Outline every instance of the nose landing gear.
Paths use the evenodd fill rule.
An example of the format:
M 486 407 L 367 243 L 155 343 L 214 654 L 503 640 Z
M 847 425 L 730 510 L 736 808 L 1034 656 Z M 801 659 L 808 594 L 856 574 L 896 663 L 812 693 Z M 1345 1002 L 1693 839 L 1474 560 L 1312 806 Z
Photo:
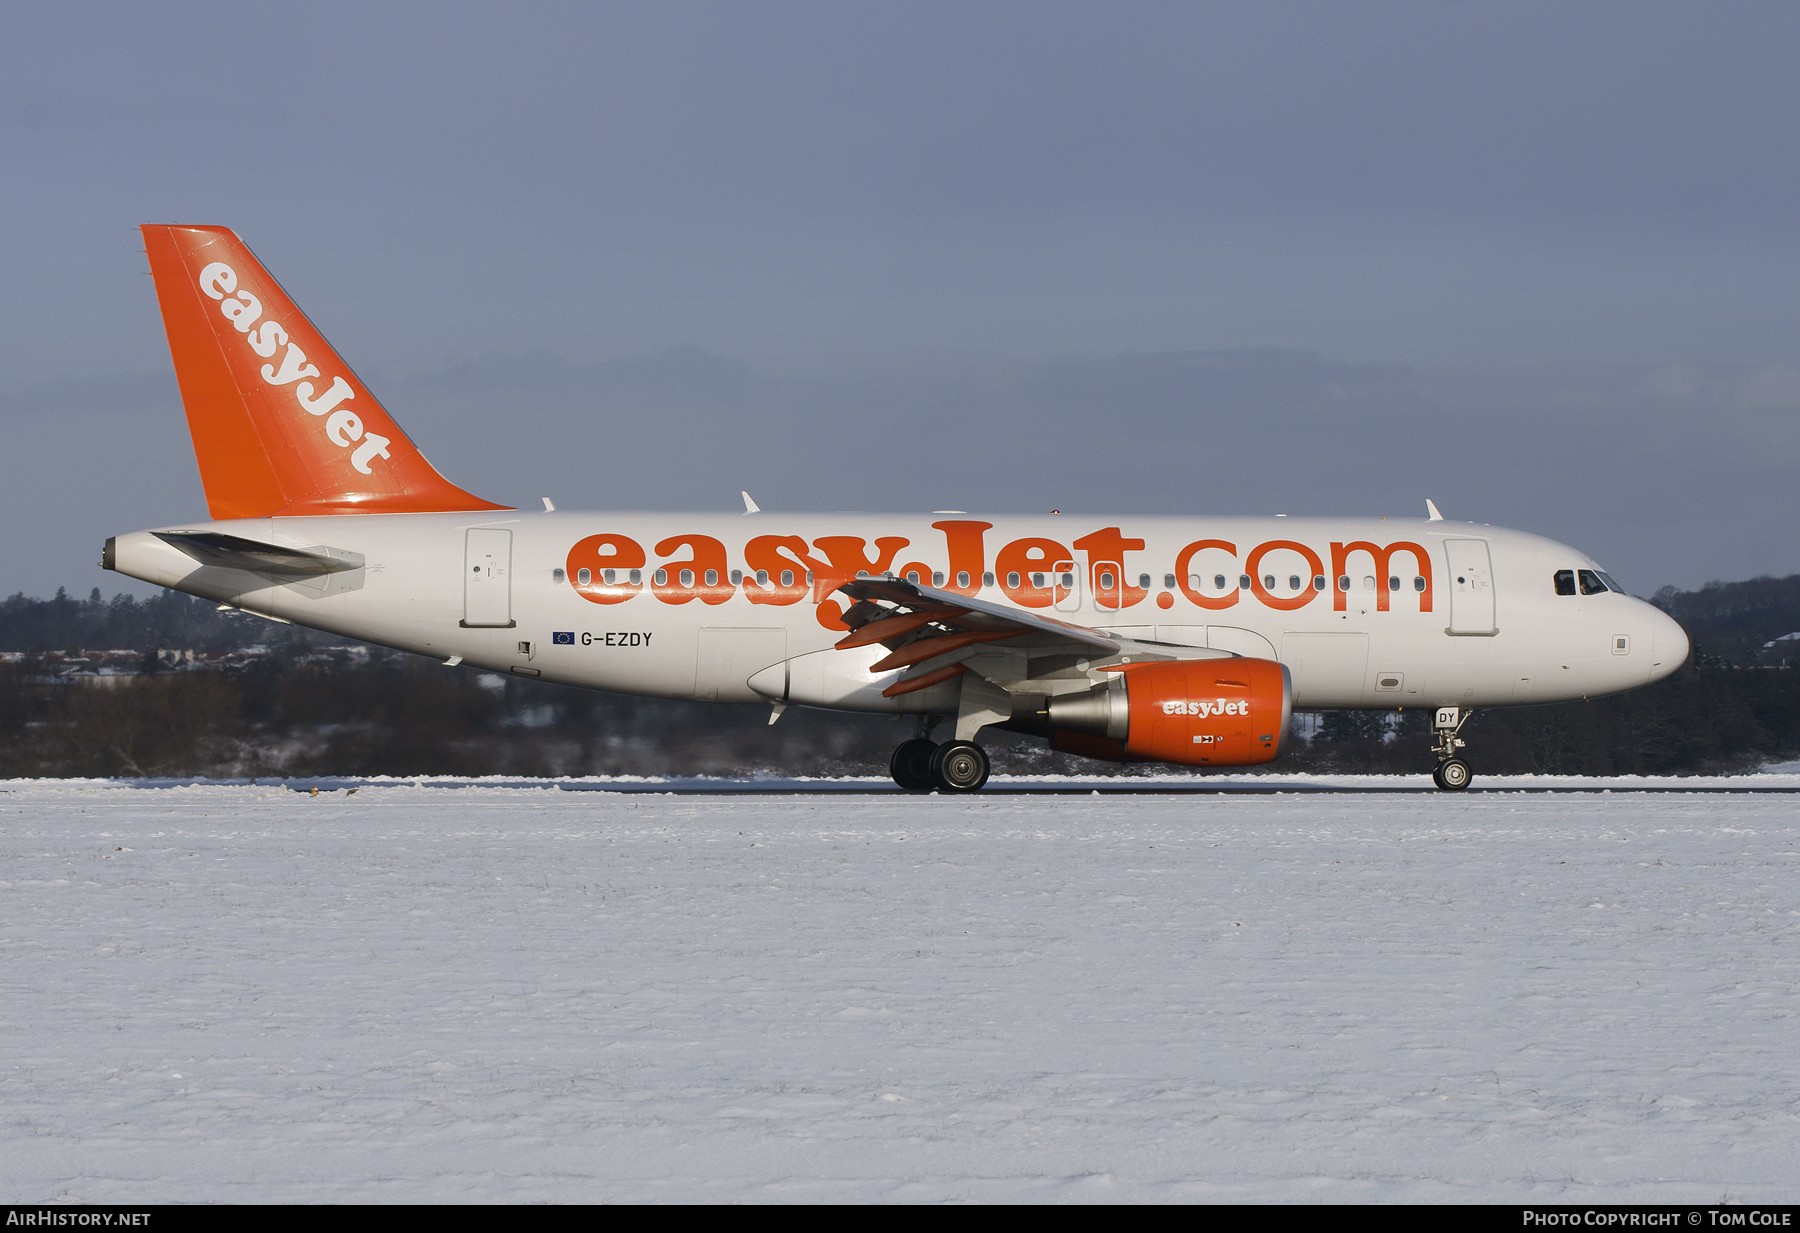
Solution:
M 1467 745 L 1458 735 L 1474 712 L 1454 707 L 1439 707 L 1435 714 L 1432 749 L 1439 761 L 1433 773 L 1434 784 L 1443 791 L 1460 791 L 1467 788 L 1473 775 L 1469 764 L 1455 752 Z

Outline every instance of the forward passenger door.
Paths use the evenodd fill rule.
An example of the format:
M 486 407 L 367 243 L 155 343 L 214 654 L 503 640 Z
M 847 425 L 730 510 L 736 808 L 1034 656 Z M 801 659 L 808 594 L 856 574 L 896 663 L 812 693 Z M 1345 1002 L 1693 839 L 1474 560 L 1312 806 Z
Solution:
M 1496 634 L 1496 601 L 1488 541 L 1481 539 L 1445 539 L 1445 548 L 1449 565 L 1450 619 L 1447 632 L 1453 635 L 1486 636 Z

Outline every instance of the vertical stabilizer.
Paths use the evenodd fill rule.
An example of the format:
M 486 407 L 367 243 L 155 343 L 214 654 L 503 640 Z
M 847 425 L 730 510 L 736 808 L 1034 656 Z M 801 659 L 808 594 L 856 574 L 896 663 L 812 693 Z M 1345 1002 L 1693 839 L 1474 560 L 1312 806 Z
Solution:
M 216 519 L 287 515 L 494 510 L 510 508 L 481 500 L 443 479 L 233 232 L 214 226 L 144 225 L 142 231 L 211 515 Z

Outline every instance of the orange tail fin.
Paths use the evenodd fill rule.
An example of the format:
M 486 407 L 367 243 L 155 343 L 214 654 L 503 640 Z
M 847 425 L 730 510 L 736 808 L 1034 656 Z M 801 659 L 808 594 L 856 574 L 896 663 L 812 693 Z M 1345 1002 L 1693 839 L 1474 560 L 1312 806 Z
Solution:
M 215 519 L 328 514 L 496 510 L 509 508 L 481 500 L 447 481 L 436 471 L 234 233 L 224 227 L 144 225 L 143 235 L 211 515 Z

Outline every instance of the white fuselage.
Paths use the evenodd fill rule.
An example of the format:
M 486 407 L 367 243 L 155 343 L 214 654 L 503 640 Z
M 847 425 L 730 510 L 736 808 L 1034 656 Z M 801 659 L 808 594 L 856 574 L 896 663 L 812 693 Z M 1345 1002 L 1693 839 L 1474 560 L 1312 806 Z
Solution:
M 1555 574 L 1599 567 L 1583 553 L 1534 535 L 1468 523 L 1387 519 L 825 515 L 513 511 L 508 513 L 344 515 L 188 523 L 170 529 L 361 555 L 359 567 L 313 577 L 285 577 L 205 564 L 147 531 L 117 537 L 113 567 L 140 579 L 316 629 L 500 672 L 628 694 L 727 701 L 782 701 L 860 711 L 955 711 L 954 683 L 887 698 L 880 691 L 899 674 L 868 672 L 883 649 L 831 650 L 844 633 L 837 601 L 805 588 L 808 563 L 892 573 L 1140 641 L 1215 648 L 1286 663 L 1298 708 L 1488 707 L 1569 700 L 1630 690 L 1674 671 L 1689 649 L 1680 627 L 1655 607 L 1619 592 L 1557 594 Z M 637 549 L 643 554 L 635 585 L 623 564 L 607 586 L 599 564 Z

